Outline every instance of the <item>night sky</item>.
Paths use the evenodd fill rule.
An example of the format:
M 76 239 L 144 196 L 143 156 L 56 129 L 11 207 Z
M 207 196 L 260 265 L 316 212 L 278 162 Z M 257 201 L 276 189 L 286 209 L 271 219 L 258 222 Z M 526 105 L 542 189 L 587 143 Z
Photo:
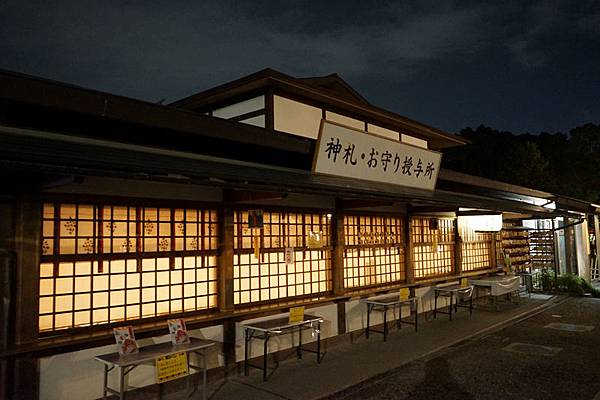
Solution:
M 450 132 L 482 124 L 516 133 L 563 132 L 589 122 L 600 123 L 600 1 L 463 2 L 443 1 L 396 2 L 250 1 L 23 1 L 2 0 L 0 4 L 0 68 L 31 74 L 113 93 L 155 102 L 165 99 L 167 103 L 267 67 L 295 76 L 318 76 L 336 72 L 373 104 Z

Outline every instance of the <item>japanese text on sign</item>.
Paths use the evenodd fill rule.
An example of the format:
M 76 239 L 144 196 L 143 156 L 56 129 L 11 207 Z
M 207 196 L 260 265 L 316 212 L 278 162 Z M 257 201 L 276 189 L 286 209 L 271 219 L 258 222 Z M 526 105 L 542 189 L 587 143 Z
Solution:
M 388 183 L 431 190 L 434 190 L 440 166 L 441 158 L 440 153 L 389 140 L 323 120 L 321 126 L 318 149 L 316 149 L 313 172 L 318 173 L 348 177 Z
M 182 352 L 164 356 L 160 356 L 156 358 L 156 380 L 158 384 L 171 380 L 188 375 L 189 371 L 187 361 L 187 356 L 185 352 Z

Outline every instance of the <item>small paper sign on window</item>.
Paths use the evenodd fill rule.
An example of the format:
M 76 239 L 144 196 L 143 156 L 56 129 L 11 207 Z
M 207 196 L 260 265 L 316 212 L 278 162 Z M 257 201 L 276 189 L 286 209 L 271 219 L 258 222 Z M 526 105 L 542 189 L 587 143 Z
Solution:
M 408 299 L 410 295 L 410 291 L 409 288 L 401 288 L 400 291 L 400 295 L 399 297 L 401 301 L 406 300 Z
M 298 307 L 294 307 L 290 308 L 289 313 L 289 323 L 295 323 L 300 322 L 304 320 L 304 309 L 303 305 Z
M 188 375 L 189 371 L 188 369 L 187 356 L 185 352 L 182 352 L 164 356 L 160 356 L 156 358 L 156 380 L 158 384 L 182 377 Z
M 288 265 L 294 265 L 295 261 L 294 247 L 286 247 L 285 250 L 285 264 Z

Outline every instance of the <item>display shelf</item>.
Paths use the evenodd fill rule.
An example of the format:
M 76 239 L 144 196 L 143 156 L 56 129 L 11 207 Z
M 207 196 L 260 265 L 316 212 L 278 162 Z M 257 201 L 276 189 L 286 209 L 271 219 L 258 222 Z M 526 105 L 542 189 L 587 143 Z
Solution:
M 532 270 L 555 269 L 555 251 L 554 234 L 552 230 L 535 230 L 530 232 L 529 236 L 530 244 L 531 264 Z
M 530 253 L 529 233 L 526 229 L 515 227 L 505 228 L 501 231 L 501 243 L 500 243 L 502 252 L 510 257 L 511 265 L 518 271 L 523 271 L 529 268 L 531 262 Z

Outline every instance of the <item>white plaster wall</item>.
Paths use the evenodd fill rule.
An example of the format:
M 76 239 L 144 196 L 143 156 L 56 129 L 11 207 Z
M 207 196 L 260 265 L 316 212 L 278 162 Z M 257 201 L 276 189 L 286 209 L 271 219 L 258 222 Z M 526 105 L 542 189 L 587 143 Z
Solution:
M 578 269 L 578 275 L 588 281 L 591 281 L 591 275 L 589 257 L 590 252 L 589 239 L 589 235 L 587 221 L 586 219 L 583 223 L 579 224 L 574 227 L 575 235 L 575 240 L 576 254 Z
M 251 112 L 263 109 L 265 108 L 265 100 L 264 96 L 259 96 L 254 98 L 213 110 L 212 115 L 219 118 L 230 118 Z
M 368 124 L 367 127 L 368 132 L 394 140 L 399 141 L 400 139 L 400 135 L 398 132 L 388 129 L 376 125 L 370 124 Z
M 321 340 L 337 335 L 338 330 L 337 323 L 337 305 L 332 304 L 313 308 L 306 308 L 304 313 L 321 317 L 325 320 L 321 325 Z M 236 324 L 236 361 L 244 361 L 244 334 L 242 325 L 254 322 L 262 321 L 284 317 L 288 318 L 288 313 L 246 320 Z M 298 340 L 297 331 L 294 331 L 293 338 L 291 334 L 273 335 L 269 341 L 268 353 L 271 353 L 290 348 L 296 345 Z M 263 340 L 255 339 L 251 341 L 250 353 L 250 357 L 256 357 L 263 355 Z M 316 334 L 314 337 L 311 329 L 302 331 L 302 345 L 316 341 Z
M 116 344 L 99 347 L 47 357 L 40 359 L 40 400 L 59 400 L 75 398 L 79 400 L 96 399 L 102 397 L 103 373 L 103 364 L 95 360 L 94 357 L 116 351 Z M 142 365 L 132 371 L 128 380 L 128 385 L 132 387 L 141 387 L 155 383 L 155 369 L 149 365 Z M 195 337 L 214 340 L 222 342 L 222 325 L 196 330 L 191 330 L 190 334 Z M 223 365 L 222 352 L 218 345 L 214 345 L 214 349 L 207 351 L 207 361 L 209 368 L 215 368 Z M 170 340 L 168 335 L 137 340 L 140 347 L 160 342 Z M 114 371 L 109 374 L 109 387 L 118 388 L 118 374 Z M 192 364 L 198 361 L 192 358 Z
M 404 134 L 400 134 L 401 142 L 409 144 L 427 149 L 428 145 L 427 141 L 417 138 Z
M 330 111 L 326 111 L 326 120 L 339 123 L 340 124 L 364 131 L 365 129 L 365 122 L 363 121 L 335 113 Z
M 318 137 L 320 123 L 322 116 L 322 111 L 321 109 L 279 96 L 274 96 L 273 100 L 274 114 L 274 126 L 275 130 L 294 134 L 314 139 Z
M 240 121 L 238 122 L 242 123 L 259 127 L 264 128 L 265 128 L 265 115 L 261 115 L 257 116 L 246 119 Z

